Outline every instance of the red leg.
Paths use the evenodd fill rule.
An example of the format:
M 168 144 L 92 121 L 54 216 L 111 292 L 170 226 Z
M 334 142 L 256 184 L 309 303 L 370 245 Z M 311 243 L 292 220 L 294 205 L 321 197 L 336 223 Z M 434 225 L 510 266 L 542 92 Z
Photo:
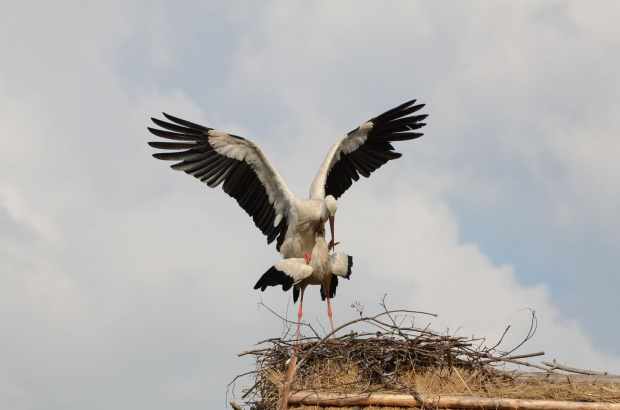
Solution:
M 327 290 L 326 294 L 327 298 L 328 314 L 329 317 L 332 330 L 334 332 L 334 327 L 333 323 L 331 306 L 330 303 L 329 293 Z M 336 333 L 333 333 L 333 334 L 333 338 L 336 339 L 335 334 Z
M 302 287 L 301 291 L 300 304 L 298 315 L 298 323 L 296 341 L 295 348 L 298 349 L 299 340 L 300 332 L 300 327 L 302 315 L 302 309 L 303 299 L 305 288 Z

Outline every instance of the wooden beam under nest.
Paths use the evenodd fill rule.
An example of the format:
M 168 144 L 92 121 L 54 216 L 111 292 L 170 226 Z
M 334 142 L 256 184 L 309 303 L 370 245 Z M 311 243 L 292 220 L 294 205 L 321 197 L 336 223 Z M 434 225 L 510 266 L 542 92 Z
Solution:
M 491 398 L 464 396 L 451 396 L 418 394 L 420 400 L 408 394 L 369 393 L 365 394 L 351 393 L 337 393 L 301 391 L 291 395 L 288 401 L 288 405 L 318 405 L 326 407 L 335 406 L 381 406 L 404 407 L 415 407 L 428 406 L 433 408 L 499 410 L 546 410 L 550 409 L 567 410 L 620 410 L 620 403 L 581 402 L 546 400 L 535 400 L 500 398 Z

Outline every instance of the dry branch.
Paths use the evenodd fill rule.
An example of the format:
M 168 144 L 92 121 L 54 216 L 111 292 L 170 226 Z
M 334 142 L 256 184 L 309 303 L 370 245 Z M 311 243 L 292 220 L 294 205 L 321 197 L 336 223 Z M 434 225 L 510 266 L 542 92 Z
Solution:
M 365 394 L 349 393 L 328 393 L 308 391 L 301 391 L 293 394 L 289 400 L 289 404 L 317 405 L 326 406 L 382 406 L 405 407 L 419 407 L 425 404 L 434 408 L 463 409 L 472 409 L 521 410 L 546 410 L 550 409 L 565 410 L 620 410 L 620 403 L 599 403 L 544 400 L 533 400 L 460 396 L 419 395 L 421 401 L 410 395 L 402 394 L 369 393 Z
M 499 343 L 490 348 L 482 347 L 482 339 L 451 336 L 446 333 L 438 333 L 426 328 L 417 328 L 413 325 L 415 316 L 428 313 L 401 310 L 389 312 L 383 304 L 384 311 L 374 316 L 361 317 L 336 328 L 339 336 L 334 342 L 330 333 L 321 338 L 316 335 L 300 339 L 299 349 L 295 349 L 294 334 L 283 338 L 272 338 L 259 343 L 258 347 L 238 355 L 254 357 L 256 368 L 253 372 L 254 384 L 243 391 L 242 397 L 250 408 L 256 410 L 282 408 L 295 403 L 314 404 L 300 399 L 309 400 L 313 397 L 362 398 L 373 400 L 383 396 L 369 393 L 390 393 L 389 397 L 406 397 L 410 404 L 427 409 L 436 408 L 438 397 L 442 397 L 440 407 L 449 407 L 448 401 L 458 396 L 460 408 L 481 408 L 480 403 L 491 403 L 489 408 L 517 408 L 512 406 L 518 404 L 520 409 L 533 408 L 539 409 L 607 408 L 620 410 L 620 376 L 604 375 L 569 375 L 521 360 L 544 353 L 514 354 L 515 349 L 499 350 Z M 506 371 L 506 363 L 512 365 L 543 370 L 538 372 Z M 516 385 L 537 387 L 541 393 L 523 395 L 524 390 L 514 391 Z M 531 338 L 536 328 L 536 320 L 533 316 L 529 332 L 520 346 Z M 422 377 L 428 376 L 433 384 L 430 389 Z M 473 407 L 465 407 L 466 400 L 475 400 Z M 543 385 L 559 386 L 547 391 Z M 526 397 L 530 399 L 555 399 L 560 400 L 521 400 Z M 565 406 L 561 400 L 575 400 Z M 370 405 L 367 403 L 350 403 L 346 405 Z M 506 397 L 494 402 L 490 397 Z M 595 408 L 584 401 L 597 402 Z M 320 396 L 340 392 L 337 396 Z M 554 404 L 550 407 L 543 407 L 549 402 Z M 540 407 L 523 407 L 531 405 Z
M 609 374 L 606 372 L 597 372 L 589 370 L 585 370 L 566 366 L 559 364 L 554 358 L 552 363 L 548 362 L 542 361 L 543 364 L 550 367 L 552 371 L 553 370 L 557 369 L 569 372 L 581 374 L 586 375 L 600 375 L 604 376 Z
M 595 385 L 614 384 L 620 386 L 620 376 L 606 374 L 600 375 L 593 375 L 573 374 L 540 372 L 505 372 L 506 376 L 510 377 L 517 382 L 529 383 L 548 382 L 570 384 L 575 383 L 582 384 L 586 383 Z

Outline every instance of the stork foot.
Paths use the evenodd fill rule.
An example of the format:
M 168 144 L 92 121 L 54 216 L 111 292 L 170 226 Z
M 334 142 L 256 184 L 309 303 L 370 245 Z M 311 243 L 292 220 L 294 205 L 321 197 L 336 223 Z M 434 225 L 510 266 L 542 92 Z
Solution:
M 328 247 L 328 251 L 330 251 L 335 248 L 336 245 L 340 244 L 340 242 L 336 242 L 334 243 L 333 239 L 329 242 Z
M 304 257 L 306 264 L 309 264 L 311 260 L 311 255 L 307 253 L 303 255 L 305 256 Z

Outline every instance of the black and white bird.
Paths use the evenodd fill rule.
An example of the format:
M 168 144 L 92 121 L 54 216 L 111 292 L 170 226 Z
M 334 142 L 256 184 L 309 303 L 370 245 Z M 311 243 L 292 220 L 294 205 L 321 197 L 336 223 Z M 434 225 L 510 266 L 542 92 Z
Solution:
M 337 141 L 327 154 L 311 186 L 309 199 L 300 199 L 293 195 L 259 145 L 247 139 L 193 123 L 164 113 L 169 122 L 152 118 L 153 122 L 161 128 L 148 128 L 151 133 L 174 142 L 148 142 L 151 147 L 168 151 L 154 154 L 155 159 L 180 161 L 170 167 L 192 175 L 210 187 L 216 187 L 221 184 L 225 192 L 236 200 L 241 207 L 253 218 L 255 224 L 267 237 L 267 242 L 271 243 L 276 239 L 276 247 L 285 259 L 310 256 L 314 247 L 316 230 L 329 220 L 332 236 L 329 245 L 334 248 L 334 217 L 337 207 L 336 201 L 361 175 L 366 177 L 390 160 L 398 158 L 402 155 L 394 151 L 393 142 L 414 139 L 424 135 L 416 131 L 425 125 L 423 121 L 428 115 L 414 115 L 425 105 L 412 100 L 388 111 L 364 123 Z
M 281 260 L 263 274 L 253 288 L 263 291 L 269 286 L 276 286 L 281 285 L 283 290 L 287 291 L 293 287 L 293 298 L 295 303 L 301 294 L 298 316 L 296 346 L 298 345 L 302 313 L 303 299 L 305 288 L 309 285 L 319 285 L 322 300 L 327 300 L 327 310 L 333 334 L 334 330 L 330 300 L 335 296 L 338 283 L 338 276 L 350 279 L 353 262 L 353 257 L 341 252 L 330 254 L 330 250 L 325 238 L 325 230 L 321 227 L 316 231 L 315 244 L 309 261 L 305 258 L 290 258 Z
M 192 175 L 212 188 L 220 185 L 253 219 L 255 224 L 267 238 L 268 243 L 276 242 L 276 248 L 284 259 L 264 274 L 256 287 L 264 290 L 265 286 L 281 284 L 284 288 L 293 287 L 295 302 L 308 284 L 321 284 L 321 297 L 328 300 L 328 311 L 333 328 L 329 298 L 335 294 L 337 276 L 349 277 L 352 259 L 344 254 L 328 255 L 337 243 L 334 239 L 334 218 L 337 208 L 336 200 L 361 176 L 368 177 L 388 161 L 399 158 L 401 154 L 394 151 L 393 142 L 415 139 L 423 135 L 418 130 L 426 125 L 423 121 L 428 115 L 415 114 L 425 105 L 412 100 L 396 107 L 364 123 L 338 140 L 330 149 L 311 185 L 309 199 L 302 199 L 294 196 L 259 145 L 247 139 L 190 122 L 164 113 L 167 121 L 151 118 L 159 128 L 148 128 L 151 133 L 174 142 L 148 142 L 151 147 L 167 151 L 153 155 L 156 159 L 178 161 L 171 168 Z M 329 244 L 325 241 L 323 226 L 330 221 L 331 237 Z M 299 320 L 302 313 L 300 301 Z

